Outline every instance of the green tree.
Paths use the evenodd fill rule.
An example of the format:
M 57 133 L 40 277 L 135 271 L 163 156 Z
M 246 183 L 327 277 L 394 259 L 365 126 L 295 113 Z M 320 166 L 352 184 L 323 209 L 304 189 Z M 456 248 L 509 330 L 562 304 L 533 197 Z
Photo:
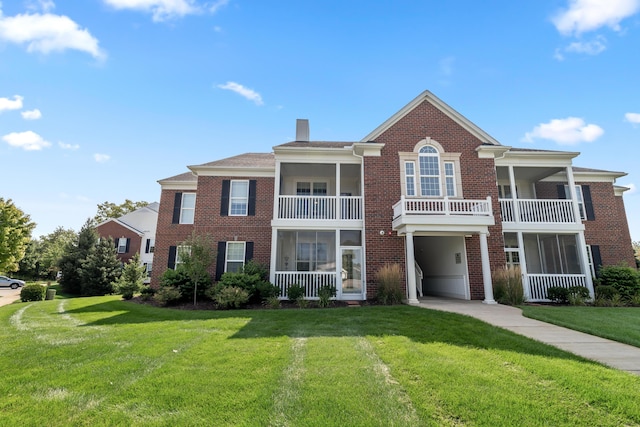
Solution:
M 634 241 L 633 240 L 632 245 L 634 251 L 636 266 L 636 268 L 640 268 L 640 241 Z
M 145 266 L 140 264 L 140 257 L 138 253 L 136 253 L 123 268 L 121 276 L 119 278 L 113 285 L 116 292 L 122 294 L 125 300 L 131 299 L 135 293 L 140 291 L 144 285 L 144 279 L 146 276 L 146 270 Z
M 24 256 L 29 242 L 31 238 L 31 233 L 36 225 L 30 220 L 30 216 L 26 214 L 13 203 L 11 199 L 0 198 L 0 271 L 5 272 L 10 272 L 17 271 L 19 267 L 19 262 Z
M 214 258 L 213 241 L 209 235 L 204 236 L 193 233 L 188 240 L 184 241 L 183 246 L 189 248 L 180 252 L 180 258 L 181 262 L 178 268 L 187 274 L 193 287 L 193 301 L 195 306 L 197 303 L 198 289 L 198 285 L 201 284 L 200 295 L 206 291 L 205 287 L 211 284 L 211 278 L 208 272 Z
M 96 296 L 110 294 L 114 292 L 113 284 L 120 276 L 122 272 L 121 262 L 118 260 L 115 246 L 111 238 L 106 239 L 102 238 L 93 248 L 89 253 L 85 260 L 81 262 L 80 274 L 81 282 L 81 294 L 87 296 Z
M 20 260 L 18 273 L 22 278 L 29 277 L 27 278 L 37 279 L 41 277 L 41 244 L 39 239 L 31 239 L 27 245 L 24 257 Z
M 96 224 L 99 224 L 110 218 L 117 218 L 138 209 L 148 205 L 149 203 L 145 201 L 134 202 L 126 198 L 125 201 L 119 205 L 111 202 L 106 201 L 103 203 L 97 205 L 97 215 L 93 218 Z
M 51 279 L 55 278 L 56 274 L 59 269 L 58 265 L 65 253 L 67 246 L 78 238 L 78 234 L 72 229 L 66 229 L 59 226 L 51 233 L 45 236 L 40 236 L 40 269 L 42 277 L 47 277 Z
M 71 294 L 80 295 L 82 292 L 82 285 L 81 270 L 83 261 L 85 261 L 95 246 L 98 240 L 98 236 L 94 228 L 93 220 L 88 219 L 80 230 L 76 239 L 66 245 L 64 253 L 59 262 L 59 266 L 62 276 L 59 282 L 63 291 Z

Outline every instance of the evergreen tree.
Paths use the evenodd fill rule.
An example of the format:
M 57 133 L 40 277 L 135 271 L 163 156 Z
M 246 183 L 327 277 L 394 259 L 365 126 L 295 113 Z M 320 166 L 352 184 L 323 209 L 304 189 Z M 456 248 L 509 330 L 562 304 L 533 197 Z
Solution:
M 114 292 L 113 284 L 120 276 L 122 272 L 121 262 L 118 260 L 115 246 L 113 241 L 110 237 L 109 239 L 101 239 L 81 264 L 80 272 L 81 286 L 81 294 L 87 296 L 96 296 L 110 294 Z
M 17 271 L 19 267 L 19 261 L 24 257 L 27 246 L 31 238 L 31 233 L 36 225 L 30 220 L 30 216 L 26 214 L 16 206 L 10 198 L 6 200 L 0 197 L 0 272 L 10 272 Z
M 138 253 L 136 253 L 123 268 L 122 274 L 117 281 L 113 284 L 116 292 L 122 294 L 124 299 L 127 300 L 132 298 L 134 294 L 140 291 L 144 285 L 144 279 L 146 275 L 146 267 L 140 264 L 140 257 Z
M 93 250 L 98 240 L 98 236 L 94 228 L 93 222 L 90 218 L 84 224 L 75 240 L 67 244 L 64 255 L 60 258 L 59 265 L 62 276 L 59 281 L 61 287 L 64 292 L 76 295 L 82 294 L 82 281 L 81 274 L 82 264 Z

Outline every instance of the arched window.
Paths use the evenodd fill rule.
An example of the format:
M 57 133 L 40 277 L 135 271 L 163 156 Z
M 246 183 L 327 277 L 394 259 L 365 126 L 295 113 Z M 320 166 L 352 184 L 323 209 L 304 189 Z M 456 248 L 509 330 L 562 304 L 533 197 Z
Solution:
M 421 196 L 435 196 L 437 197 L 441 195 L 440 172 L 440 158 L 438 151 L 432 146 L 427 145 L 420 148 L 419 155 L 419 164 L 420 192 Z

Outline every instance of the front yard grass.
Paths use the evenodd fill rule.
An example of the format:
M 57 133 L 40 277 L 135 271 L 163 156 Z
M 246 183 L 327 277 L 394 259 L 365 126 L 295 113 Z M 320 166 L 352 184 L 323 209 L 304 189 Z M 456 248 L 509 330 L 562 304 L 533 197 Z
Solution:
M 523 314 L 527 317 L 554 324 L 604 338 L 635 346 L 640 348 L 640 307 L 602 307 L 580 306 L 542 306 L 522 306 Z
M 121 301 L 113 296 L 21 303 L 0 308 L 0 397 L 0 425 L 12 426 L 116 426 L 374 426 L 469 425 L 506 426 L 568 425 L 601 426 L 640 425 L 639 377 L 590 362 L 560 350 L 464 316 L 407 306 L 290 310 L 201 311 L 163 309 Z

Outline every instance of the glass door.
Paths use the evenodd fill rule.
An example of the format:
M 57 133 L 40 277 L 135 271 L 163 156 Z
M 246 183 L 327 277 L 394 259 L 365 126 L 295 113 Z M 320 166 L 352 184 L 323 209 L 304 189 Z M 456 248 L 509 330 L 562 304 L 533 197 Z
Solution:
M 362 272 L 362 247 L 341 247 L 341 276 L 342 286 L 341 293 L 344 298 L 362 296 L 363 289 Z

